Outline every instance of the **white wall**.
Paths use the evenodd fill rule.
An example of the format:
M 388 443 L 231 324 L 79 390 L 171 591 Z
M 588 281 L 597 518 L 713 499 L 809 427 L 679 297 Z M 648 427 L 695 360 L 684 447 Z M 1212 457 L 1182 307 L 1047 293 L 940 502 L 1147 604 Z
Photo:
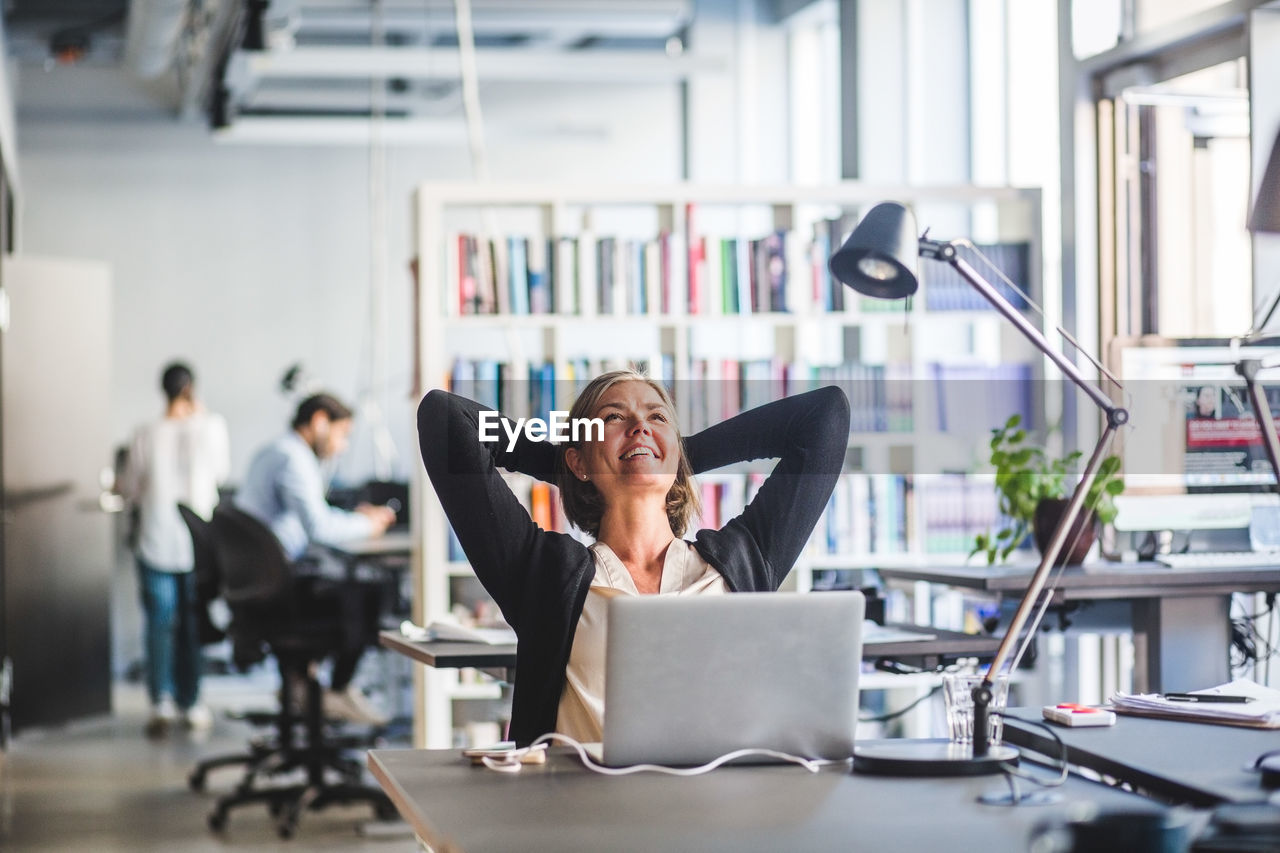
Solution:
M 366 148 L 229 146 L 214 144 L 203 127 L 181 125 L 164 114 L 133 108 L 114 115 L 109 109 L 82 119 L 84 110 L 59 109 L 65 91 L 87 101 L 86 89 L 99 88 L 105 104 L 129 81 L 103 72 L 25 69 L 18 83 L 20 158 L 24 174 L 22 250 L 39 254 L 108 260 L 116 273 L 112 434 L 123 441 L 132 425 L 159 410 L 158 372 L 174 356 L 191 360 L 208 405 L 225 413 L 232 426 L 234 476 L 241 477 L 252 449 L 284 427 L 293 406 L 275 387 L 286 366 L 299 361 L 323 384 L 350 400 L 367 390 L 369 244 L 368 153 Z M 490 168 L 496 180 L 532 179 L 670 181 L 678 179 L 678 102 L 673 85 L 621 87 L 585 86 L 489 93 L 489 115 L 525 112 L 591 122 L 605 131 L 602 138 L 491 139 Z M 470 171 L 465 150 L 403 147 L 390 149 L 387 159 L 389 262 L 389 383 L 384 404 L 404 466 L 417 462 L 411 424 L 413 401 L 406 400 L 409 380 L 409 203 L 412 186 L 420 180 L 468 178 Z M 353 479 L 369 476 L 369 446 L 358 439 L 341 472 Z

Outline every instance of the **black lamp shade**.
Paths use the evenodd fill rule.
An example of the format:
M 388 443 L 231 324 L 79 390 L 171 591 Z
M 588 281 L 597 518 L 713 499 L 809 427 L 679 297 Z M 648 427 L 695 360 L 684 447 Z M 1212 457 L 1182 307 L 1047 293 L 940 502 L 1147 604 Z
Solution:
M 1249 226 L 1251 231 L 1258 232 L 1280 233 L 1280 134 L 1278 134 L 1272 149 L 1258 192 Z
M 829 260 L 829 270 L 837 280 L 864 295 L 884 299 L 900 299 L 912 295 L 918 288 L 917 263 L 919 246 L 914 216 L 904 205 L 894 202 L 885 202 L 877 205 L 865 216 L 842 246 Z

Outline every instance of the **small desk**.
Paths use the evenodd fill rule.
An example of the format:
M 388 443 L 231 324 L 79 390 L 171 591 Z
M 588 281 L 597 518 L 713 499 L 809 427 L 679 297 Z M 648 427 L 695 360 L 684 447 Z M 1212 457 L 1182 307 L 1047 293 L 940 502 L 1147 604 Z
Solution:
M 863 660 L 889 659 L 911 661 L 925 668 L 934 668 L 945 660 L 961 657 L 980 657 L 995 654 L 1000 638 L 914 626 L 894 626 L 890 627 L 909 628 L 934 636 L 927 640 L 869 641 L 863 644 Z M 460 668 L 464 667 L 514 669 L 516 658 L 516 646 L 470 643 L 408 640 L 397 630 L 383 630 L 379 636 L 381 645 L 434 668 Z
M 367 759 L 371 771 L 419 837 L 436 851 L 513 851 L 684 850 L 717 851 L 849 850 L 938 851 L 981 850 L 987 853 L 1024 853 L 1033 830 L 1047 820 L 1061 819 L 1072 806 L 1088 800 L 1107 807 L 1160 811 L 1159 807 L 1134 795 L 1073 777 L 1064 787 L 1065 801 L 1055 806 L 1020 808 L 981 805 L 976 800 L 982 792 L 1006 789 L 1003 779 L 905 779 L 854 775 L 842 764 L 812 774 L 790 765 L 724 767 L 704 776 L 677 778 L 648 773 L 609 778 L 585 770 L 574 755 L 557 747 L 543 766 L 527 766 L 517 775 L 474 767 L 455 750 L 373 750 Z
M 1280 565 L 1258 568 L 1176 569 L 1153 563 L 1100 563 L 1062 570 L 1053 595 L 1053 603 L 1098 599 L 1129 600 L 1131 607 L 1131 626 L 1135 636 L 1135 691 L 1188 690 L 1229 681 L 1230 594 L 1236 592 L 1280 592 Z M 1016 600 L 1023 595 L 1035 567 L 1030 565 L 1000 566 L 900 567 L 878 569 L 884 580 L 923 581 L 976 590 Z
M 1115 727 L 1075 728 L 1054 725 L 1054 729 L 1067 747 L 1068 761 L 1075 766 L 1087 768 L 1134 785 L 1147 792 L 1195 806 L 1264 801 L 1272 792 L 1261 787 L 1259 772 L 1248 769 L 1259 755 L 1280 745 L 1280 731 L 1255 729 L 1123 715 L 1119 715 Z M 1021 723 L 1019 719 L 1040 720 L 1039 709 L 1010 709 L 1005 721 L 1004 740 L 1057 760 L 1061 750 L 1041 728 Z
M 516 644 L 493 645 L 482 643 L 433 641 L 414 641 L 406 638 L 397 630 L 384 630 L 379 633 L 379 640 L 381 645 L 431 667 L 441 669 L 474 668 L 488 670 L 490 674 L 502 681 L 513 682 L 516 659 Z
M 333 543 L 326 547 L 343 559 L 356 560 L 398 557 L 408 557 L 412 552 L 413 538 L 409 531 L 395 530 L 379 536 Z

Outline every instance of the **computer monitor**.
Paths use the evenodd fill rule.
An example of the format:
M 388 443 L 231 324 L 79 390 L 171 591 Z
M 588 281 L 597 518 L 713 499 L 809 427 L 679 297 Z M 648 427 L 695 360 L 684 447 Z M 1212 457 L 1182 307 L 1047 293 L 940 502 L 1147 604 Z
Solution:
M 360 504 L 370 504 L 378 506 L 388 506 L 396 512 L 396 520 L 391 528 L 397 530 L 407 530 L 410 522 L 409 487 L 407 482 L 393 481 L 370 480 L 357 486 L 330 489 L 326 497 L 328 502 L 335 507 L 351 510 Z
M 1117 528 L 1121 530 L 1166 529 L 1209 529 L 1248 526 L 1251 505 L 1275 503 L 1275 480 L 1245 386 L 1234 366 L 1241 357 L 1263 358 L 1280 352 L 1280 345 L 1232 347 L 1230 340 L 1145 338 L 1120 343 L 1118 368 L 1134 427 L 1120 435 L 1117 446 L 1124 462 L 1125 494 L 1118 502 Z M 1274 416 L 1280 414 L 1280 371 L 1279 367 L 1259 374 Z

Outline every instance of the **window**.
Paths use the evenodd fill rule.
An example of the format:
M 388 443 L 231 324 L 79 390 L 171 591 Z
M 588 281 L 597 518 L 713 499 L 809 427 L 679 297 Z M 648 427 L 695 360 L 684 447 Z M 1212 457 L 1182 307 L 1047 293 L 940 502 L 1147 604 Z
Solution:
M 1119 335 L 1158 334 L 1168 337 L 1223 337 L 1244 333 L 1251 325 L 1252 276 L 1250 242 L 1246 221 L 1249 205 L 1249 114 L 1244 61 L 1239 59 L 1149 85 L 1127 85 L 1099 105 L 1100 184 L 1104 195 L 1111 193 L 1110 211 L 1103 209 L 1104 248 L 1101 280 L 1114 282 L 1116 328 Z

